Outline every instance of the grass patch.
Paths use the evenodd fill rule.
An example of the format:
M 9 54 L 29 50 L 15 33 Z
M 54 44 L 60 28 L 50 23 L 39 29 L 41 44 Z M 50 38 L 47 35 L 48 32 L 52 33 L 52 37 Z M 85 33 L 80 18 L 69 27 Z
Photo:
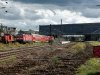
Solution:
M 98 46 L 99 45 L 100 47 L 100 42 L 98 41 L 90 41 L 89 43 L 93 46 Z
M 71 52 L 76 54 L 77 53 L 81 51 L 85 50 L 86 46 L 87 45 L 83 42 L 79 42 L 77 43 L 70 48 L 70 50 Z
M 14 49 L 24 47 L 29 47 L 40 46 L 44 46 L 48 44 L 49 43 L 43 43 L 39 42 L 35 43 L 30 43 L 22 44 L 15 42 L 17 43 L 10 43 L 6 44 L 0 43 L 0 52 L 6 51 L 10 49 Z
M 100 72 L 100 58 L 91 58 L 91 59 L 87 61 L 84 65 L 82 65 L 79 67 L 76 75 L 90 75 L 91 73 L 91 75 L 96 73 L 99 72 Z

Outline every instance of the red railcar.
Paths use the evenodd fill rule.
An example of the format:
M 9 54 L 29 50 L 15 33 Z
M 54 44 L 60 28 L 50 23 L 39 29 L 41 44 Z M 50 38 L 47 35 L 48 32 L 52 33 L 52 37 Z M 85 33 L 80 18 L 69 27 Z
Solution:
M 42 35 L 36 34 L 30 35 L 32 34 L 19 34 L 17 35 L 16 36 L 16 41 L 21 43 L 30 42 L 50 42 L 48 41 L 53 40 L 53 37 Z
M 47 37 L 45 36 L 41 36 L 40 41 L 43 42 L 47 42 Z
M 32 34 L 19 34 L 15 36 L 14 36 L 10 34 L 5 34 L 2 36 L 0 36 L 0 42 L 8 43 L 12 42 L 16 42 L 16 41 L 21 43 L 32 42 L 48 42 L 52 40 L 53 40 L 55 39 L 51 36 L 42 35 L 36 34 L 30 35 Z
M 54 40 L 54 37 L 52 36 L 48 36 L 48 40 L 51 41 L 49 40 Z
M 32 36 L 32 42 L 35 42 L 36 40 L 34 36 Z
M 52 40 L 54 40 L 53 36 L 44 36 L 43 39 L 43 41 L 48 42 Z
M 14 36 L 9 34 L 5 34 L 5 35 L 1 37 L 1 41 L 5 43 L 9 43 L 14 41 Z
M 18 34 L 16 37 L 16 41 L 19 42 L 32 42 L 33 40 L 33 39 L 32 35 L 28 34 Z
M 42 35 L 36 34 L 31 35 L 33 36 L 33 41 L 36 42 L 50 42 L 48 41 L 53 40 L 53 37 Z
M 36 42 L 41 42 L 41 35 L 35 34 L 31 35 L 33 36 L 33 41 Z

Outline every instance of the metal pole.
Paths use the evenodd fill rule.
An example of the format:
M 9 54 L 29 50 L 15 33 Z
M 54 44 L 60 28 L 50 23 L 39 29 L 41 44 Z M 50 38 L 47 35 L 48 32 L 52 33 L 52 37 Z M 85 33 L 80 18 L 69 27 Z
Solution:
M 61 26 L 62 24 L 62 18 L 61 20 Z
M 61 36 L 62 34 L 62 18 L 61 20 Z
M 52 41 L 51 37 L 52 37 L 51 25 L 51 23 L 49 28 L 50 30 L 50 35 L 49 33 L 50 38 L 49 41 L 50 45 L 52 45 Z
M 62 34 L 62 18 L 61 20 L 61 24 L 59 32 L 59 36 L 58 39 L 59 37 L 59 41 L 61 44 Z
M 50 35 L 49 33 L 50 37 L 52 35 L 51 30 L 51 23 L 50 26 Z

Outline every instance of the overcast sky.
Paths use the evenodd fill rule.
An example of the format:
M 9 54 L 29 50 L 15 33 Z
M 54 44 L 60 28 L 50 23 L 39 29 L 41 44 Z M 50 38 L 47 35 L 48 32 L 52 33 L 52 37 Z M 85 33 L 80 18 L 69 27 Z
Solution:
M 8 26 L 17 27 L 18 29 L 27 30 L 29 29 L 38 30 L 40 24 L 41 25 L 57 24 L 61 24 L 60 23 L 61 18 L 63 20 L 63 24 L 76 23 L 87 23 L 100 22 L 100 6 L 96 6 L 96 5 L 100 5 L 100 0 L 7 0 L 9 1 L 5 0 L 0 0 L 0 19 L 0 23 L 4 23 L 3 24 Z M 2 6 L 7 8 L 1 8 Z M 4 2 L 7 1 L 8 3 L 8 4 Z M 4 11 L 8 11 L 7 13 Z

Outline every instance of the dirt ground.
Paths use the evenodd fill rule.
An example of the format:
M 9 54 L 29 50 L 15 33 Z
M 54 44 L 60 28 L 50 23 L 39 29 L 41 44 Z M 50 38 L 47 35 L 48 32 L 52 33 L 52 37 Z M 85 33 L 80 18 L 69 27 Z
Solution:
M 61 45 L 49 45 L 41 47 L 34 48 L 25 52 L 21 53 L 17 55 L 17 61 L 18 59 L 17 63 L 13 63 L 13 65 L 8 67 L 9 66 L 4 67 L 0 67 L 0 75 L 75 75 L 76 72 L 78 67 L 82 64 L 84 64 L 88 59 L 92 57 L 93 53 L 92 55 L 92 49 L 91 45 L 87 44 L 89 43 L 85 43 L 86 45 L 86 49 L 85 47 L 84 51 L 81 51 L 75 54 L 72 53 L 70 49 L 71 49 L 72 46 L 76 44 L 77 43 L 69 43 L 71 44 Z

